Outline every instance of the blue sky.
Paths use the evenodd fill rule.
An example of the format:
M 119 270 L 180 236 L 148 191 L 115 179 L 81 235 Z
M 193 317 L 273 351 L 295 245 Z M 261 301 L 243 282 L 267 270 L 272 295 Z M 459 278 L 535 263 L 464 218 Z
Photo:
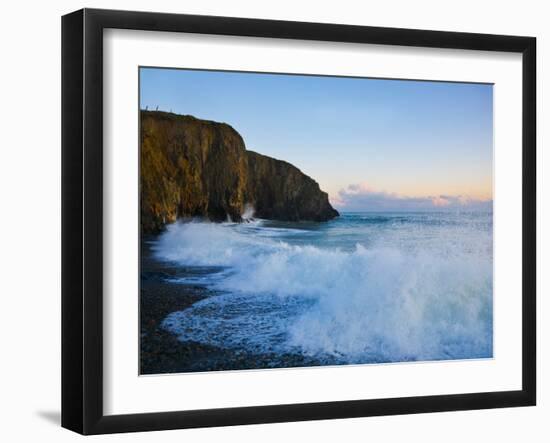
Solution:
M 393 209 L 425 209 L 475 205 L 492 199 L 493 91 L 492 85 L 478 84 L 270 74 L 140 68 L 140 107 L 174 112 L 227 123 L 234 127 L 244 138 L 247 149 L 290 162 L 315 179 L 329 195 L 332 203 L 340 209 Z

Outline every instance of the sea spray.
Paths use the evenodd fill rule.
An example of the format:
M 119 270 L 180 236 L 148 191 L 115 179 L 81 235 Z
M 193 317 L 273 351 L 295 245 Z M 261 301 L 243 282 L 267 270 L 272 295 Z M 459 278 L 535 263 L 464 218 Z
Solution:
M 253 205 L 249 203 L 245 204 L 243 214 L 242 212 L 241 217 L 244 221 L 248 222 L 254 219 L 255 211 L 255 209 Z
M 184 341 L 189 340 L 251 352 L 272 354 L 299 353 L 329 363 L 362 363 L 492 357 L 492 214 L 402 214 L 394 215 L 345 214 L 339 219 L 328 223 L 298 224 L 258 221 L 246 224 L 182 223 L 172 224 L 154 246 L 157 258 L 189 266 L 212 268 L 203 283 L 217 293 L 182 311 L 169 314 L 162 325 Z M 183 277 L 181 284 L 193 283 Z

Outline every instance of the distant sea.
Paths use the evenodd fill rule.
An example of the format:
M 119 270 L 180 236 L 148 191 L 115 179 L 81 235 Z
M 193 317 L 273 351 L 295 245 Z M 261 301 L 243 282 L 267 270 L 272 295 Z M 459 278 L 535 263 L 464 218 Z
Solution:
M 350 213 L 327 222 L 280 222 L 252 219 L 246 223 L 211 223 L 202 221 L 180 222 L 170 225 L 164 233 L 153 239 L 151 247 L 156 260 L 168 262 L 181 268 L 181 273 L 169 282 L 182 285 L 206 288 L 209 295 L 182 311 L 170 313 L 162 322 L 163 329 L 177 336 L 180 341 L 198 343 L 272 358 L 272 367 L 285 367 L 284 355 L 298 354 L 324 365 L 481 358 L 493 357 L 493 218 L 491 212 Z

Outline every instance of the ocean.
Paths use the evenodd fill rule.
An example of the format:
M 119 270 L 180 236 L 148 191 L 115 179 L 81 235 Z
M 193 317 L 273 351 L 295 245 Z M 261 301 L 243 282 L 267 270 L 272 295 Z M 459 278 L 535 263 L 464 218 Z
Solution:
M 491 212 L 354 213 L 350 212 L 328 222 L 285 222 L 251 219 L 246 223 L 213 223 L 202 221 L 179 222 L 168 226 L 166 231 L 152 240 L 151 246 L 155 259 L 179 267 L 182 271 L 168 281 L 173 284 L 205 288 L 208 295 L 184 310 L 170 313 L 160 326 L 183 342 L 193 342 L 270 358 L 272 367 L 285 367 L 285 355 L 300 355 L 320 365 L 381 363 L 456 359 L 491 358 L 493 353 L 493 217 Z

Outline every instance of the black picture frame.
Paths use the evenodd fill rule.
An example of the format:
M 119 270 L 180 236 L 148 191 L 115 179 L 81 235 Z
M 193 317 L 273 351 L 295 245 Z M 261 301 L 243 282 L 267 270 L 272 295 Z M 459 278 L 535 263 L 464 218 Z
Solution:
M 85 9 L 63 16 L 62 21 L 62 426 L 82 434 L 95 434 L 294 421 L 525 406 L 536 405 L 536 38 L 526 37 L 402 29 L 173 14 Z M 462 394 L 279 405 L 118 415 L 103 415 L 103 300 L 102 296 L 103 240 L 103 166 L 103 110 L 103 30 L 108 28 L 324 41 L 509 52 L 522 54 L 523 75 L 522 120 L 523 187 L 522 278 L 522 389 L 514 391 L 466 393 Z

